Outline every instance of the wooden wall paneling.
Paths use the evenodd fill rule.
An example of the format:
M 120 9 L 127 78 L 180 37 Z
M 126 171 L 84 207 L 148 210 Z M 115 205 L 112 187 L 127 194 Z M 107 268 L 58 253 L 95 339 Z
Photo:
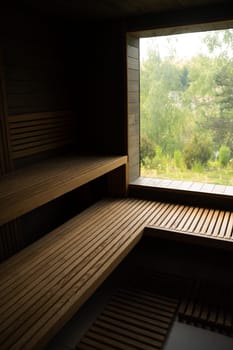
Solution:
M 11 148 L 9 131 L 8 118 L 8 108 L 5 83 L 4 66 L 3 53 L 0 49 L 0 166 L 1 164 L 0 175 L 2 176 L 13 170 L 13 166 Z M 20 241 L 19 228 L 18 220 L 15 220 L 0 227 L 0 261 L 2 261 L 10 256 L 18 250 L 23 245 Z
M 65 145 L 74 143 L 75 135 L 74 131 L 75 127 L 75 123 L 74 114 L 70 111 L 59 111 L 55 112 L 33 113 L 9 116 L 9 121 L 10 137 L 12 148 L 12 157 L 14 160 L 19 158 L 26 157 L 49 150 L 60 148 Z
M 0 149 L 1 171 L 1 175 L 3 175 L 11 170 L 13 166 L 11 158 L 11 153 L 9 137 L 8 120 L 7 122 L 8 109 L 6 93 L 5 79 L 5 75 L 3 61 L 3 53 L 1 48 L 0 50 L 0 138 Z
M 77 139 L 79 149 L 83 152 L 94 152 L 102 154 L 106 153 L 109 154 L 122 155 L 127 153 L 126 91 L 126 59 L 125 55 L 126 47 L 125 32 L 122 24 L 112 21 L 104 23 L 92 25 L 85 31 L 85 35 L 80 38 L 78 47 L 75 43 L 78 35 L 84 31 L 82 27 L 75 27 L 73 31 L 75 38 L 70 37 L 70 58 L 71 62 L 70 67 L 71 70 L 70 75 L 73 79 L 74 102 L 77 112 L 80 117 L 78 121 L 78 134 Z M 82 54 L 80 52 L 77 48 L 81 48 Z
M 5 118 L 2 120 L 2 86 L 0 89 L 0 175 L 4 174 L 14 167 L 16 169 L 44 159 L 50 155 L 50 151 L 31 155 L 25 154 L 24 146 L 27 143 L 31 151 L 41 151 L 51 145 L 60 144 L 61 136 L 57 129 L 52 131 L 48 128 L 44 136 L 34 130 L 30 135 L 27 129 L 24 133 L 21 127 L 20 133 L 14 133 L 12 166 L 6 165 L 6 155 L 11 159 L 10 144 L 5 137 L 12 136 L 7 133 L 8 114 L 10 122 L 13 115 L 32 114 L 40 112 L 68 110 L 72 109 L 70 105 L 70 93 L 69 74 L 67 74 L 69 59 L 65 47 L 65 28 L 60 29 L 61 23 L 51 18 L 44 17 L 39 14 L 24 11 L 22 7 L 14 7 L 10 6 L 4 11 L 0 11 L 0 21 L 1 47 L 4 53 L 4 88 Z M 22 217 L 17 221 L 13 221 L 0 227 L 0 260 L 4 259 L 21 249 L 28 243 L 28 235 L 24 230 Z M 36 222 L 30 221 L 32 232 Z M 58 126 L 62 128 L 68 133 L 66 126 Z M 46 222 L 42 230 L 46 233 Z M 58 151 L 51 150 L 51 155 Z M 28 157 L 17 158 L 24 155 Z M 18 232 L 14 229 L 18 226 Z M 1 87 L 3 81 L 0 79 Z
M 128 91 L 128 144 L 129 166 L 129 181 L 132 181 L 140 175 L 140 166 L 139 162 L 140 152 L 140 135 L 139 128 L 140 120 L 139 122 L 140 110 L 140 93 L 139 89 L 140 85 L 140 73 L 139 50 L 139 38 L 134 37 L 128 34 L 127 39 L 127 69 Z
M 24 247 L 24 240 L 21 234 L 20 229 L 21 225 L 18 219 L 15 220 L 0 227 L 0 262 L 3 261 L 11 256 L 17 252 Z
M 47 111 L 66 110 L 70 108 L 69 89 L 69 85 L 66 72 L 66 65 L 64 62 L 64 55 L 63 50 L 60 50 L 59 45 L 62 46 L 62 42 L 58 43 L 58 37 L 53 33 L 48 32 L 47 34 L 42 31 L 38 33 L 38 29 L 33 27 L 32 29 L 36 38 L 30 38 L 15 37 L 6 44 L 6 62 L 5 66 L 6 84 L 6 89 L 8 104 L 9 115 L 21 114 Z
M 112 171 L 108 174 L 107 175 L 107 184 L 108 192 L 107 190 L 108 195 L 113 196 L 121 197 L 127 195 L 128 191 L 128 162 L 127 164 L 120 167 Z

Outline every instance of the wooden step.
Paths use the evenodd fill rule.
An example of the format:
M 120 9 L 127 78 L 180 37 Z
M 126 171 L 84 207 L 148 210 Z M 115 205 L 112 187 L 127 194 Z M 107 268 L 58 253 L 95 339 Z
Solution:
M 32 166 L 28 166 L 3 177 L 0 180 L 0 226 L 40 206 L 101 176 L 127 164 L 127 156 L 95 156 L 85 157 L 73 155 L 68 155 L 51 159 Z
M 142 236 L 145 225 L 152 217 L 157 203 L 133 199 L 111 199 L 101 201 L 46 236 L 9 260 L 1 265 L 0 270 L 1 281 L 0 290 L 0 349 L 41 349 L 54 335 L 77 311 L 80 307 L 138 242 Z

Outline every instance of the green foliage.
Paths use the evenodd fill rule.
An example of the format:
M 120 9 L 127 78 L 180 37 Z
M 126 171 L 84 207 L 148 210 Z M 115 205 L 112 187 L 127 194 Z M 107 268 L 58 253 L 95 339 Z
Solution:
M 201 174 L 199 173 L 203 173 L 204 169 L 203 163 L 202 165 L 199 161 L 195 161 L 193 165 L 192 166 L 192 172 L 195 172 Z
M 171 168 L 189 171 L 188 169 L 205 174 L 209 167 L 215 170 L 219 168 L 219 164 L 226 164 L 230 170 L 229 158 L 233 156 L 233 83 L 233 30 L 227 30 L 216 32 L 206 33 L 205 42 L 208 53 L 199 54 L 189 59 L 178 60 L 175 54 L 176 46 L 168 37 L 169 45 L 169 54 L 165 57 L 160 56 L 158 48 L 154 46 L 148 53 L 148 58 L 141 63 L 140 78 L 140 99 L 141 109 L 140 113 L 141 141 L 141 163 L 148 169 L 156 169 L 159 173 Z M 210 159 L 223 143 L 228 150 L 222 149 L 221 161 Z
M 156 154 L 152 161 L 152 168 L 156 168 L 159 172 L 164 172 L 166 169 L 168 157 L 165 155 L 164 155 L 161 147 L 157 145 L 156 148 Z
M 149 138 L 144 136 L 144 137 L 141 138 L 140 151 L 140 157 L 141 163 L 145 165 L 147 163 L 154 158 L 155 154 L 155 145 Z
M 195 163 L 199 163 L 202 165 L 206 165 L 212 154 L 212 145 L 211 141 L 207 138 L 203 136 L 199 135 L 194 135 L 194 136 L 189 143 L 185 146 L 184 151 L 184 160 L 186 165 L 189 170 L 193 167 Z
M 225 167 L 228 163 L 230 160 L 231 152 L 229 147 L 224 145 L 223 144 L 220 148 L 219 153 L 219 161 L 222 167 Z
M 174 159 L 176 167 L 180 168 L 180 169 L 184 168 L 184 162 L 182 154 L 180 150 L 175 150 L 174 153 Z

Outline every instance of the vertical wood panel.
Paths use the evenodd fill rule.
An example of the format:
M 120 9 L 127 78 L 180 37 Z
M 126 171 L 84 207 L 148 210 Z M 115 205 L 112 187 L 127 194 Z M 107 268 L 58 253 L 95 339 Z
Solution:
M 0 175 L 2 176 L 9 172 L 13 169 L 13 165 L 11 155 L 11 150 L 9 137 L 8 118 L 8 110 L 6 94 L 5 82 L 4 65 L 3 54 L 0 48 Z M 0 262 L 7 258 L 18 250 L 21 245 L 19 241 L 20 238 L 18 230 L 18 221 L 15 220 L 0 227 Z
M 129 165 L 129 181 L 132 181 L 140 175 L 140 166 L 139 162 L 140 150 L 139 122 L 140 110 L 140 95 L 139 88 L 140 84 L 139 51 L 139 39 L 128 35 L 127 40 L 127 65 L 128 87 L 128 143 Z
M 12 169 L 12 165 L 10 153 L 9 131 L 8 127 L 7 118 L 8 109 L 6 95 L 4 67 L 3 64 L 3 53 L 0 47 L 0 151 L 1 171 L 1 175 L 3 175 L 8 172 Z

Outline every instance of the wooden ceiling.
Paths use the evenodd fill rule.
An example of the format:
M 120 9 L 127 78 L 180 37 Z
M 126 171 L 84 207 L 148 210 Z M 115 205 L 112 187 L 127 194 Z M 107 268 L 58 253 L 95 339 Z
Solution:
M 231 4 L 233 0 L 24 0 L 24 2 L 28 8 L 33 8 L 40 11 L 40 12 L 67 17 L 71 19 L 84 20 L 89 19 L 93 20 L 114 19 L 138 17 L 145 15 L 171 11 L 178 11 L 187 9 L 191 10 L 195 8 L 202 7 L 220 6 L 223 7 Z

